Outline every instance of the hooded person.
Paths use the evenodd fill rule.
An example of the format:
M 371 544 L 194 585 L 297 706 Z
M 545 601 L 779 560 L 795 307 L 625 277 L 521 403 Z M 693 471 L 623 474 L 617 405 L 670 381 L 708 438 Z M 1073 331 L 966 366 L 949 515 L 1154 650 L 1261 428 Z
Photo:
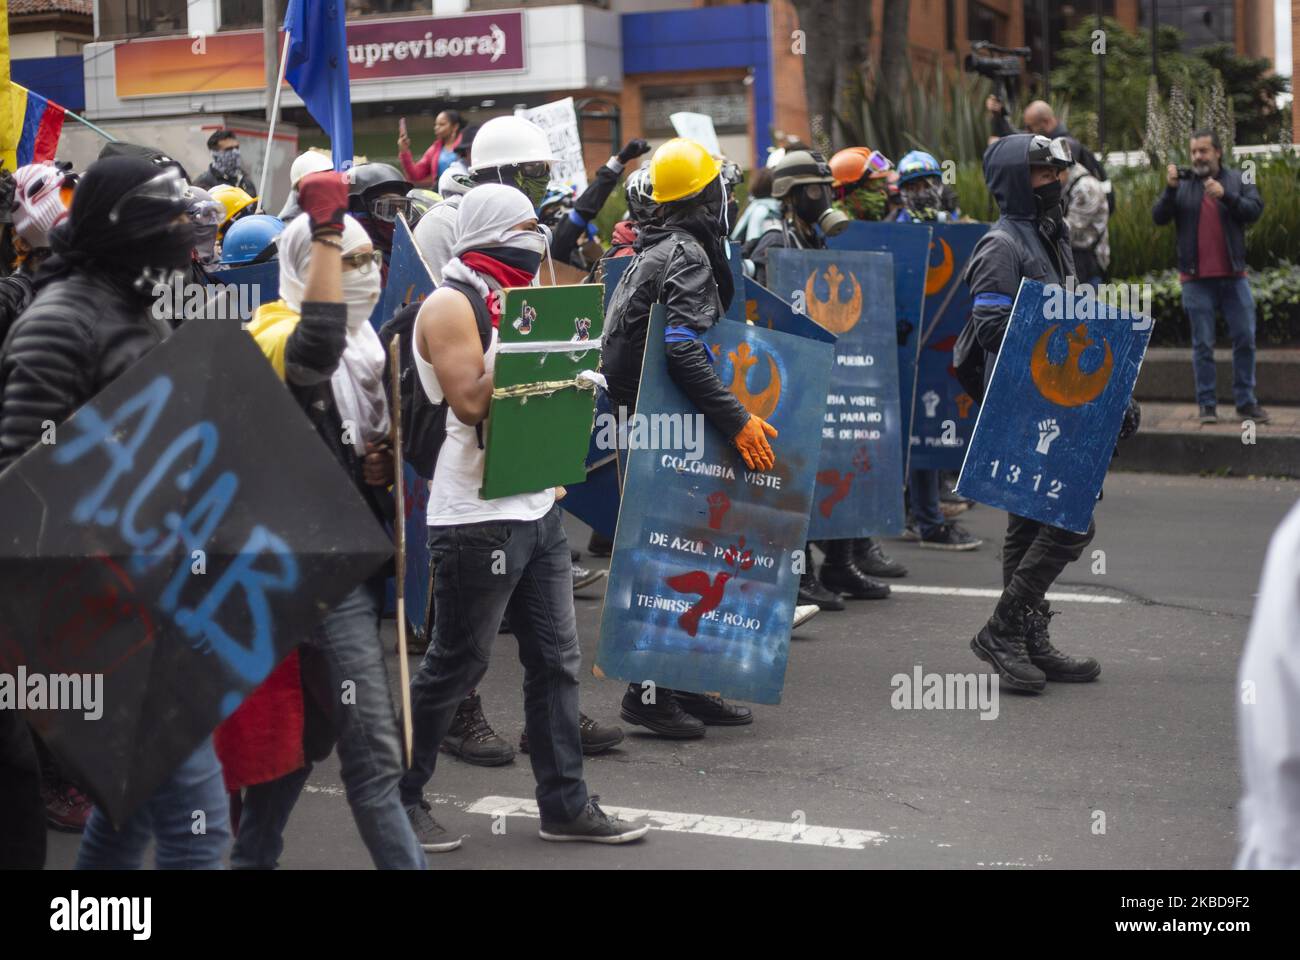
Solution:
M 68 207 L 77 176 L 68 172 L 67 166 L 47 161 L 20 167 L 12 174 L 13 194 L 9 215 L 13 233 L 12 240 L 16 261 L 13 273 L 0 279 L 0 345 L 16 317 L 29 305 L 34 295 L 33 281 L 40 266 L 51 255 L 49 232 L 68 217 Z
M 767 438 L 777 434 L 764 420 L 750 414 L 722 383 L 700 338 L 722 319 L 736 291 L 726 248 L 729 199 L 721 165 L 699 143 L 679 137 L 662 144 L 651 158 L 650 173 L 656 215 L 640 230 L 639 248 L 607 302 L 602 365 L 612 409 L 635 409 L 645 351 L 649 348 L 665 350 L 669 375 L 706 419 L 737 447 L 750 470 L 771 470 L 776 461 Z M 753 722 L 749 708 L 726 703 L 720 697 L 659 687 L 655 704 L 642 704 L 640 684 L 631 684 L 622 701 L 621 718 L 669 738 L 703 737 L 706 724 L 735 725 Z M 650 312 L 656 302 L 665 305 L 667 323 L 663 345 L 647 343 Z
M 548 243 L 537 227 L 535 207 L 519 189 L 501 184 L 483 184 L 466 194 L 459 210 L 453 257 L 443 266 L 441 286 L 422 303 L 415 326 L 413 357 L 421 386 L 431 404 L 446 404 L 446 433 L 436 461 L 428 501 L 429 548 L 434 571 L 433 637 L 410 686 L 414 735 L 413 760 L 399 787 L 408 817 L 426 852 L 442 852 L 461 843 L 437 823 L 422 793 L 434 773 L 440 748 L 466 706 L 466 698 L 487 673 L 493 640 L 508 609 L 524 670 L 525 717 L 543 840 L 619 843 L 641 838 L 649 828 L 608 817 L 590 795 L 583 777 L 583 718 L 579 710 L 578 677 L 581 661 L 573 602 L 570 552 L 553 488 L 485 500 L 480 495 L 484 468 L 483 427 L 494 391 L 493 374 L 499 348 L 500 290 L 529 283 L 541 264 Z
M 985 368 L 983 383 L 987 387 L 1022 278 L 1063 286 L 1075 270 L 1063 204 L 1063 183 L 1073 161 L 1069 145 L 1063 138 L 1051 139 L 1043 135 L 1015 134 L 996 141 L 983 154 L 984 177 L 1002 215 L 976 245 L 963 277 L 974 302 L 968 328 L 977 342 L 972 348 L 965 330 L 954 350 L 954 364 L 960 370 L 968 364 L 971 350 L 983 351 Z M 1002 557 L 1004 588 L 992 617 L 969 644 L 977 657 L 991 664 L 1010 688 L 1039 693 L 1048 681 L 1084 682 L 1096 679 L 1101 667 L 1095 659 L 1065 656 L 1051 644 L 1047 629 L 1051 614 L 1045 594 L 1068 564 L 1078 559 L 1095 534 L 1092 522 L 1086 533 L 1079 534 L 1010 513 Z
M 329 171 L 305 176 L 298 191 L 303 212 L 278 236 L 281 300 L 260 306 L 247 329 L 378 521 L 391 522 L 395 513 L 388 492 L 392 468 L 383 348 L 367 320 L 379 295 L 379 256 L 364 228 L 346 213 L 349 184 L 345 175 Z M 299 645 L 304 678 L 309 658 L 318 666 L 327 700 L 347 796 L 358 830 L 377 868 L 424 869 L 425 859 L 396 793 L 402 765 L 401 741 L 378 631 L 386 571 L 380 570 L 349 593 Z M 316 758 L 302 747 L 305 711 L 275 711 L 267 701 L 302 699 L 300 678 L 293 665 L 274 674 L 228 719 L 221 729 L 223 761 L 232 787 L 247 785 L 231 865 L 243 869 L 273 869 L 283 848 L 282 833 Z M 351 685 L 357 702 L 338 711 L 338 690 Z
M 151 311 L 154 284 L 184 269 L 189 262 L 195 230 L 186 215 L 185 184 L 178 172 L 136 157 L 114 157 L 92 163 L 75 187 L 68 217 L 50 231 L 51 255 L 35 279 L 36 298 L 13 325 L 0 367 L 0 471 L 37 443 L 50 423 L 57 426 L 135 364 L 171 332 Z M 221 770 L 210 737 L 197 747 L 118 830 L 99 806 L 88 819 L 77 861 L 78 868 L 134 868 L 140 865 L 147 845 L 153 840 L 159 869 L 221 868 L 230 839 L 229 805 L 221 781 Z M 193 811 L 204 811 L 207 830 L 199 837 L 189 830 Z

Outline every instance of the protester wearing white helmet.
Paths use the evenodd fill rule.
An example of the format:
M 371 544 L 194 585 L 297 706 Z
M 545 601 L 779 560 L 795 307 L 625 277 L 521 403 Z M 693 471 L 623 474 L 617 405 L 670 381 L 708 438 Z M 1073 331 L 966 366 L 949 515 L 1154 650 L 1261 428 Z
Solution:
M 535 208 L 545 193 L 549 181 L 553 157 L 546 134 L 540 127 L 521 117 L 502 116 L 486 121 L 478 131 L 471 146 L 469 174 L 473 184 L 501 183 L 515 187 L 526 195 Z M 444 202 L 431 209 L 417 224 L 414 238 L 437 283 L 441 283 L 443 267 L 451 260 L 460 197 L 444 195 Z
M 333 170 L 331 154 L 312 148 L 301 154 L 293 161 L 290 172 L 291 180 L 291 192 L 278 218 L 286 224 L 301 212 L 298 202 L 298 187 L 302 179 L 309 174 Z

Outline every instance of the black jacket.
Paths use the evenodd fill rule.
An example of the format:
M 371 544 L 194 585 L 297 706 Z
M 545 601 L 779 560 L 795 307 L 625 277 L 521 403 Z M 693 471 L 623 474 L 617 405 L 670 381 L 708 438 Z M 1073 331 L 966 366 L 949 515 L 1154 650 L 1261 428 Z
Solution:
M 668 313 L 665 346 L 670 376 L 703 414 L 730 440 L 747 424 L 750 415 L 720 381 L 700 337 L 724 316 L 725 308 L 720 299 L 709 258 L 696 238 L 679 226 L 656 223 L 645 226 L 640 238 L 642 249 L 633 258 L 612 295 L 607 308 L 601 363 L 613 405 L 634 409 L 645 351 L 651 306 L 662 301 Z
M 171 330 L 166 321 L 153 316 L 151 297 L 97 272 L 76 268 L 68 276 L 47 282 L 12 327 L 0 364 L 0 470 L 4 469 L 40 440 L 47 420 L 59 425 L 165 338 Z
M 552 229 L 550 252 L 555 261 L 572 265 L 586 270 L 588 266 L 580 256 L 574 257 L 587 238 L 587 225 L 596 219 L 618 182 L 620 173 L 603 163 L 597 170 L 594 180 L 575 201 L 574 206 Z
M 1161 226 L 1173 219 L 1176 225 L 1178 266 L 1181 272 L 1195 276 L 1198 268 L 1198 230 L 1204 192 L 1203 180 L 1195 178 L 1180 180 L 1177 187 L 1166 187 L 1154 205 L 1152 213 L 1155 224 Z M 1263 210 L 1263 202 L 1255 185 L 1244 183 L 1239 171 L 1223 166 L 1216 178 L 1224 188 L 1224 195 L 1217 202 L 1223 232 L 1233 270 L 1240 272 L 1246 268 L 1244 228 L 1259 219 Z
M 999 140 L 986 150 L 983 162 L 985 180 L 1001 211 L 1001 216 L 976 245 L 964 275 L 973 301 L 972 319 L 976 337 L 986 356 L 985 384 L 992 373 L 994 356 L 998 353 L 1022 278 L 1061 284 L 1075 271 L 1067 226 L 1062 222 L 1054 241 L 1039 222 L 1027 160 L 1030 135 L 1015 135 Z
M 768 287 L 768 278 L 767 274 L 769 254 L 774 249 L 824 249 L 826 245 L 820 234 L 814 234 L 811 238 L 803 236 L 783 219 L 779 228 L 774 226 L 770 228 L 753 241 L 752 246 L 742 253 L 753 265 L 755 281 L 764 287 Z
M 8 276 L 0 278 L 0 345 L 3 345 L 7 335 L 17 317 L 24 311 L 34 298 L 33 277 L 20 267 L 18 271 Z
M 226 185 L 238 187 L 253 197 L 257 197 L 257 186 L 240 170 L 234 177 L 227 177 L 222 175 L 211 166 L 206 170 L 197 176 L 193 182 L 195 186 L 208 191 L 219 185 Z

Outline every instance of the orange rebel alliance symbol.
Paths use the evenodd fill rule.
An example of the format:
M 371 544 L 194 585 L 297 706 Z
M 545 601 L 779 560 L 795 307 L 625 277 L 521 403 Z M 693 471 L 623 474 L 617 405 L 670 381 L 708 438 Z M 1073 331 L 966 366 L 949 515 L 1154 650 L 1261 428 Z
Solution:
M 941 237 L 938 242 L 942 248 L 943 257 L 940 263 L 929 265 L 927 271 L 924 291 L 926 296 L 932 295 L 943 289 L 948 283 L 952 276 L 954 268 L 954 261 L 951 246 Z M 933 241 L 930 245 L 930 250 L 934 249 L 935 245 Z
M 1063 364 L 1055 364 L 1048 358 L 1048 345 L 1059 325 L 1050 326 L 1035 344 L 1030 363 L 1031 376 L 1041 394 L 1048 400 L 1065 407 L 1076 407 L 1090 402 L 1100 396 L 1109 382 L 1113 366 L 1113 355 L 1109 344 L 1103 336 L 1102 342 L 1105 347 L 1105 357 L 1099 368 L 1090 374 L 1084 374 L 1079 364 L 1082 351 L 1096 343 L 1088 334 L 1086 325 L 1080 324 L 1073 330 L 1065 333 L 1069 351 Z
M 733 377 L 728 389 L 751 415 L 767 420 L 775 411 L 779 402 L 782 386 L 779 370 L 773 357 L 768 354 L 769 368 L 769 386 L 759 394 L 750 393 L 747 382 L 750 370 L 758 361 L 758 356 L 751 352 L 748 344 L 742 341 L 734 351 L 728 351 L 728 356 L 733 365 Z
M 847 302 L 839 298 L 839 289 L 845 275 L 832 263 L 822 276 L 828 284 L 828 297 L 825 301 L 818 298 L 814 294 L 815 271 L 809 274 L 804 288 L 805 304 L 809 316 L 822 327 L 837 336 L 846 333 L 856 325 L 860 318 L 862 303 L 862 292 L 860 284 L 851 272 L 849 276 L 854 291 Z

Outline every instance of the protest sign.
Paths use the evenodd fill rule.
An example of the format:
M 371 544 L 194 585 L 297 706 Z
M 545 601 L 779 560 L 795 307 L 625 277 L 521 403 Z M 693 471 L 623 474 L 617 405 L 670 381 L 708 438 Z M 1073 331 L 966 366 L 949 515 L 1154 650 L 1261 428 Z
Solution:
M 676 133 L 681 137 L 693 140 L 701 145 L 713 156 L 723 156 L 712 118 L 705 114 L 682 111 L 671 114 L 669 119 Z
M 580 194 L 587 188 L 588 184 L 577 115 L 572 97 L 565 98 L 532 108 L 517 109 L 515 114 L 536 124 L 546 133 L 554 160 L 551 171 L 551 187 L 572 188 L 576 194 Z

